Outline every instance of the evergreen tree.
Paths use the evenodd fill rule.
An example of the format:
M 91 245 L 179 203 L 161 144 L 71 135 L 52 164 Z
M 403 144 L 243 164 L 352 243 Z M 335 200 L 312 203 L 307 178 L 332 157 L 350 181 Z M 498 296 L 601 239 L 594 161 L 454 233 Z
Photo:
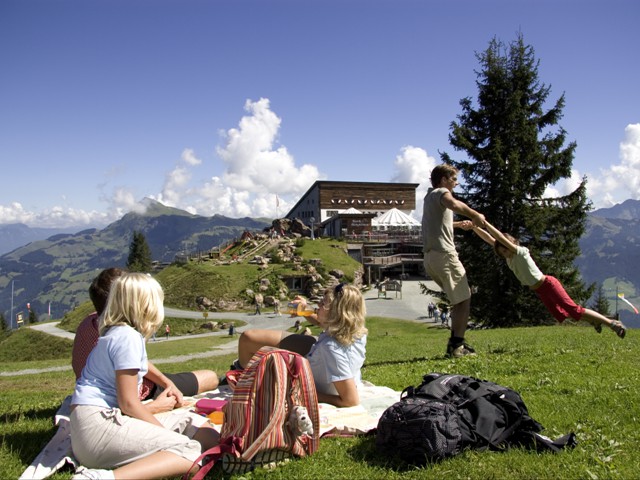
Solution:
M 595 297 L 590 308 L 595 311 L 605 316 L 610 316 L 610 304 L 605 294 L 603 284 L 599 284 Z
M 4 314 L 0 312 L 0 334 L 1 334 L 9 330 L 9 326 L 7 324 Z
M 38 316 L 33 306 L 32 304 L 28 311 L 29 312 L 28 317 L 28 323 L 32 325 L 38 322 Z
M 446 153 L 441 153 L 442 161 L 458 168 L 463 179 L 461 199 L 481 213 L 501 231 L 511 234 L 530 250 L 532 256 L 543 272 L 556 276 L 576 301 L 584 301 L 591 295 L 581 281 L 573 261 L 580 253 L 578 241 L 585 229 L 586 214 L 591 206 L 586 197 L 586 179 L 569 195 L 552 198 L 542 198 L 549 186 L 570 175 L 576 142 L 570 142 L 565 147 L 567 132 L 561 127 L 557 127 L 565 102 L 563 94 L 548 110 L 544 106 L 551 89 L 540 82 L 538 76 L 538 64 L 532 47 L 525 45 L 520 33 L 516 40 L 507 46 L 494 38 L 485 52 L 476 55 L 482 68 L 476 72 L 478 89 L 477 108 L 469 97 L 460 100 L 462 112 L 451 125 L 449 141 L 456 150 L 466 152 L 467 160 L 454 160 Z M 497 257 L 485 243 L 471 232 L 464 232 L 465 239 L 459 243 L 460 255 L 468 273 L 470 283 L 478 289 L 472 300 L 472 315 L 478 320 L 494 326 L 550 322 L 552 318 L 534 294 L 520 284 L 501 258 Z
M 144 234 L 138 231 L 134 231 L 132 240 L 130 244 L 130 248 L 127 263 L 127 269 L 132 272 L 150 272 L 152 265 L 152 260 L 151 251 Z

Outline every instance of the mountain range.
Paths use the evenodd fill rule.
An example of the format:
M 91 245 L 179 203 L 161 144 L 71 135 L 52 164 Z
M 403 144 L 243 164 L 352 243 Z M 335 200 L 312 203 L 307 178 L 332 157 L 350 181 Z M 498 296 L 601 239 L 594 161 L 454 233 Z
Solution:
M 640 328 L 640 315 L 635 314 L 624 302 L 616 299 L 616 294 L 620 292 L 637 307 L 640 307 L 640 200 L 628 200 L 613 207 L 594 211 L 589 214 L 585 233 L 580 240 L 581 255 L 574 261 L 586 284 L 595 283 L 604 287 L 604 292 L 610 303 L 611 313 L 615 312 L 617 306 L 622 321 L 629 327 Z
M 83 229 L 78 227 L 58 228 L 46 228 L 28 227 L 26 224 L 17 223 L 13 224 L 6 224 L 0 225 L 0 255 L 4 254 L 34 241 L 45 239 L 58 234 L 69 234 L 77 232 Z
M 270 220 L 245 218 L 235 219 L 217 215 L 210 217 L 193 215 L 185 211 L 165 206 L 156 201 L 145 199 L 144 204 L 146 208 L 143 214 L 131 212 L 103 229 L 87 229 L 73 234 L 61 233 L 42 240 L 37 240 L 0 256 L 0 310 L 6 318 L 10 318 L 12 290 L 14 313 L 21 311 L 26 315 L 26 305 L 28 301 L 35 314 L 41 315 L 51 310 L 52 318 L 61 318 L 65 312 L 88 299 L 87 286 L 101 269 L 114 266 L 125 267 L 129 251 L 129 247 L 134 231 L 143 232 L 151 250 L 153 260 L 162 263 L 172 262 L 178 253 L 206 252 L 228 241 L 241 236 L 243 232 L 261 230 L 271 224 Z
M 129 213 L 103 229 L 87 229 L 76 233 L 58 232 L 47 238 L 37 237 L 51 233 L 43 229 L 34 229 L 18 224 L 0 226 L 0 246 L 6 245 L 3 239 L 12 238 L 32 238 L 31 242 L 0 255 L 0 311 L 9 319 L 12 291 L 14 312 L 25 311 L 28 301 L 37 314 L 47 313 L 50 304 L 52 317 L 59 318 L 68 310 L 88 299 L 87 287 L 98 271 L 109 266 L 125 266 L 133 231 L 144 232 L 155 262 L 166 263 L 173 261 L 177 253 L 204 252 L 242 235 L 245 230 L 256 231 L 271 225 L 271 220 L 246 218 L 235 219 L 217 215 L 210 217 L 199 216 L 146 199 L 144 214 Z M 580 241 L 581 254 L 575 262 L 585 282 L 603 286 L 613 314 L 617 306 L 622 320 L 631 327 L 640 328 L 640 315 L 635 315 L 623 301 L 616 301 L 616 291 L 625 292 L 625 297 L 639 307 L 640 300 L 640 200 L 629 200 L 610 208 L 595 210 L 588 215 L 586 231 Z

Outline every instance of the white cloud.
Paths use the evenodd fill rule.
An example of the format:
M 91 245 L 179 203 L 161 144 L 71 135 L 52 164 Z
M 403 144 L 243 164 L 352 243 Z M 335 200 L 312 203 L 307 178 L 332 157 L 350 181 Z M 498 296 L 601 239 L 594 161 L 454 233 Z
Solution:
M 609 207 L 628 199 L 640 199 L 640 123 L 627 125 L 624 138 L 619 147 L 620 163 L 601 170 L 597 173 L 586 173 L 587 179 L 587 196 L 593 203 L 594 208 Z M 563 180 L 554 185 L 547 188 L 545 196 L 550 197 L 564 195 L 574 190 L 582 180 L 583 174 L 576 170 L 572 170 L 571 177 Z
M 203 162 L 190 162 L 186 158 L 196 158 L 193 150 L 185 150 L 182 160 L 189 166 L 178 165 L 167 177 L 162 193 L 152 198 L 201 215 L 219 214 L 236 218 L 247 216 L 256 217 L 276 217 L 276 194 L 280 200 L 277 215 L 282 216 L 314 181 L 321 177 L 317 167 L 307 164 L 297 167 L 293 157 L 284 146 L 276 144 L 282 120 L 270 108 L 270 100 L 263 98 L 255 102 L 247 100 L 244 107 L 247 114 L 241 118 L 238 127 L 221 133 L 225 143 L 215 150 L 222 163 L 222 174 L 213 176 L 201 185 L 189 186 L 191 174 L 188 168 Z M 205 168 L 212 170 L 216 165 L 204 164 Z
M 19 202 L 13 202 L 6 206 L 0 204 L 0 223 L 4 224 L 17 223 L 30 223 L 30 219 L 35 215 L 30 212 L 26 212 L 23 207 Z
M 102 225 L 106 224 L 108 217 L 107 213 L 95 211 L 88 211 L 66 207 L 57 206 L 37 212 L 29 211 L 25 210 L 21 204 L 16 201 L 6 206 L 0 205 L 0 224 L 21 223 L 34 227 L 38 227 L 42 228 L 53 227 L 60 228 L 70 226 L 89 226 Z
M 130 189 L 123 187 L 118 187 L 114 192 L 113 197 L 108 201 L 109 205 L 108 209 L 112 217 L 117 218 L 131 211 L 139 213 L 144 213 L 145 207 L 136 198 L 134 194 Z
M 188 149 L 183 150 L 183 152 L 181 156 L 182 160 L 186 163 L 193 166 L 199 165 L 203 162 L 198 158 L 196 157 L 194 151 L 191 149 L 186 148 Z
M 180 160 L 172 171 L 167 174 L 161 192 L 150 197 L 167 205 L 183 209 L 191 213 L 208 216 L 218 214 L 236 218 L 248 216 L 255 217 L 272 217 L 283 215 L 321 174 L 315 166 L 307 164 L 297 167 L 293 157 L 284 146 L 278 146 L 277 141 L 281 120 L 270 108 L 269 100 L 263 98 L 255 102 L 247 100 L 244 107 L 247 114 L 241 118 L 238 127 L 221 132 L 224 143 L 215 150 L 222 163 L 222 172 L 199 184 L 194 181 L 193 168 L 201 165 L 208 170 L 215 170 L 216 163 L 207 164 L 198 158 L 192 149 L 184 149 Z M 276 208 L 276 191 L 281 204 Z
M 231 188 L 248 191 L 261 196 L 264 192 L 279 193 L 283 195 L 303 193 L 320 175 L 318 169 L 312 165 L 296 167 L 293 156 L 287 151 L 286 147 L 276 145 L 281 119 L 270 108 L 269 99 L 262 98 L 256 102 L 246 101 L 245 110 L 249 113 L 240 120 L 239 127 L 228 130 L 225 135 L 226 144 L 216 150 L 226 166 L 222 181 Z
M 413 183 L 418 183 L 420 184 L 416 190 L 416 210 L 411 214 L 417 219 L 421 221 L 423 205 L 423 199 L 431 185 L 430 180 L 430 175 L 432 170 L 438 163 L 436 159 L 428 155 L 427 151 L 418 147 L 406 146 L 401 149 L 401 153 L 397 155 L 394 164 L 394 173 L 391 179 L 392 182 Z

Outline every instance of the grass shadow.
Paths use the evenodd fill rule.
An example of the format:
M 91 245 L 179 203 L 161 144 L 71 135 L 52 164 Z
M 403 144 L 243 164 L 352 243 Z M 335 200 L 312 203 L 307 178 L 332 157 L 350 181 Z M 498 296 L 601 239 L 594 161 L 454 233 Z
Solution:
M 39 420 L 44 419 L 51 419 L 51 424 L 54 425 L 54 417 L 60 406 L 56 406 L 40 409 L 36 408 L 32 408 L 25 410 L 18 410 L 11 412 L 7 412 L 0 414 L 0 420 L 4 423 L 10 423 L 20 421 L 27 419 Z
M 399 473 L 404 473 L 417 470 L 427 470 L 431 467 L 428 463 L 425 465 L 416 465 L 405 462 L 392 452 L 385 452 L 378 450 L 375 444 L 376 438 L 375 431 L 371 432 L 361 441 L 348 448 L 347 453 L 355 462 L 365 462 L 371 467 L 393 471 Z
M 406 358 L 395 360 L 387 360 L 376 362 L 371 362 L 367 361 L 363 364 L 363 368 L 369 367 L 380 366 L 385 366 L 404 365 L 408 363 L 421 362 L 433 361 L 450 360 L 450 358 L 445 354 L 435 356 L 431 357 L 420 357 Z
M 55 434 L 58 428 L 52 424 L 50 428 L 41 430 L 32 430 L 7 433 L 2 436 L 3 443 L 6 449 L 12 452 L 19 457 L 20 461 L 25 465 L 30 465 Z

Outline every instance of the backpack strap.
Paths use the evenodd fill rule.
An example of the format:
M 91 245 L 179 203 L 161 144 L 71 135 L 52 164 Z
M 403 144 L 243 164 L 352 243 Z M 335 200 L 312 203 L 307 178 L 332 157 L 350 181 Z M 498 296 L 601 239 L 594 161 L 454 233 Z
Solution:
M 207 457 L 206 462 L 193 477 L 192 480 L 203 480 L 217 461 L 221 459 L 223 455 L 228 454 L 235 456 L 239 456 L 240 446 L 238 437 L 230 437 L 223 440 L 217 445 L 203 452 L 194 462 L 187 472 L 182 476 L 182 480 L 188 480 L 190 473 L 194 467 Z

